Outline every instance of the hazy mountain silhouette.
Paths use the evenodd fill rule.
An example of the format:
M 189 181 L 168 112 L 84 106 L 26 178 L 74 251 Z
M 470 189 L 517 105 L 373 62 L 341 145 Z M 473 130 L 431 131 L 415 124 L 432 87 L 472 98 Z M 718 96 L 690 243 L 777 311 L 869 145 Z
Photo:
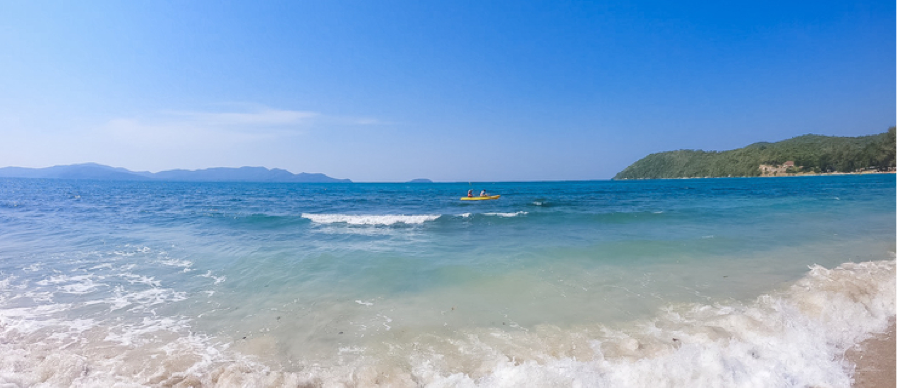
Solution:
M 122 168 L 113 167 L 92 163 L 57 166 L 42 168 L 5 167 L 0 169 L 0 177 L 59 179 L 129 180 L 144 180 L 201 182 L 295 182 L 318 183 L 350 183 L 350 179 L 342 179 L 332 178 L 322 173 L 304 173 L 294 174 L 282 169 L 268 169 L 264 167 L 245 167 L 235 168 L 221 167 L 197 170 L 169 170 L 156 173 L 146 172 L 135 172 Z

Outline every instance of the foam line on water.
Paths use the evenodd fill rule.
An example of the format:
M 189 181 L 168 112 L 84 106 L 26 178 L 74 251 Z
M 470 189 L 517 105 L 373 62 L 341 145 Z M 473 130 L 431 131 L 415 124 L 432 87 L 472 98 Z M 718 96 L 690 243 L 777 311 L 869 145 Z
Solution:
M 516 212 L 497 212 L 483 213 L 483 215 L 488 216 L 494 216 L 510 218 L 511 217 L 523 216 L 528 214 L 528 212 L 524 211 L 520 211 Z
M 424 222 L 431 221 L 438 219 L 441 215 L 357 215 L 335 214 L 313 214 L 303 213 L 302 217 L 310 220 L 315 223 L 324 224 L 343 223 L 351 225 L 393 225 L 399 223 L 412 225 L 423 224 Z

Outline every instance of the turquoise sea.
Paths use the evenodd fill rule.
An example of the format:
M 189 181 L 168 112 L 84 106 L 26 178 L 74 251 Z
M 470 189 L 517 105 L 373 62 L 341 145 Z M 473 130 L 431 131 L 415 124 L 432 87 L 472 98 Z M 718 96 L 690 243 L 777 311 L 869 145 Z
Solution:
M 885 328 L 895 315 L 896 176 L 888 174 L 855 176 L 517 183 L 329 184 L 125 182 L 21 179 L 0 180 L 0 386 L 212 386 L 659 387 L 849 387 L 853 370 L 844 357 L 845 350 Z M 458 200 L 470 189 L 502 195 L 499 200 L 476 202 Z

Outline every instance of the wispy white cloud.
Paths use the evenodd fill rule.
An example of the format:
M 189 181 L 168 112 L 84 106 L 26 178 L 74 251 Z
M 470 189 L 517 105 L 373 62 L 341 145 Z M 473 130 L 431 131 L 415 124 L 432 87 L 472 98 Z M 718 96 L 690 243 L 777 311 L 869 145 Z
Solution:
M 388 123 L 374 117 L 349 117 L 331 116 L 311 111 L 273 109 L 266 107 L 254 106 L 240 111 L 164 111 L 148 117 L 134 118 L 118 118 L 109 120 L 104 127 L 112 135 L 142 138 L 153 138 L 173 136 L 179 138 L 204 138 L 208 136 L 221 136 L 240 141 L 256 139 L 299 135 L 311 130 L 318 130 L 335 127 L 384 125 Z
M 179 118 L 186 122 L 198 125 L 219 126 L 286 126 L 306 124 L 312 119 L 321 116 L 318 112 L 287 110 L 280 110 L 267 108 L 263 108 L 253 112 L 206 112 L 176 111 L 166 112 L 171 116 Z
M 189 148 L 215 148 L 301 135 L 313 125 L 313 121 L 322 115 L 315 112 L 292 110 L 281 110 L 262 107 L 249 111 L 208 112 L 204 111 L 165 111 L 148 117 L 132 118 L 117 118 L 109 120 L 99 130 L 101 134 L 113 140 L 124 143 L 182 149 Z

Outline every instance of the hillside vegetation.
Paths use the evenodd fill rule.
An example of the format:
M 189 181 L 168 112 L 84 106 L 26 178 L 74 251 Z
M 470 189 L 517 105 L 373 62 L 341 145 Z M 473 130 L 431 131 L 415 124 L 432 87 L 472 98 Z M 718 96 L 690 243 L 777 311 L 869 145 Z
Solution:
M 613 179 L 647 179 L 701 177 L 750 177 L 762 175 L 761 165 L 782 167 L 783 173 L 803 173 L 856 172 L 869 169 L 884 171 L 893 170 L 896 165 L 896 130 L 893 126 L 887 132 L 875 135 L 856 137 L 835 137 L 815 135 L 806 135 L 774 143 L 760 142 L 738 149 L 726 151 L 679 150 L 652 154 L 634 163 L 616 175 Z M 784 164 L 790 161 L 794 162 L 794 167 L 785 168 Z

